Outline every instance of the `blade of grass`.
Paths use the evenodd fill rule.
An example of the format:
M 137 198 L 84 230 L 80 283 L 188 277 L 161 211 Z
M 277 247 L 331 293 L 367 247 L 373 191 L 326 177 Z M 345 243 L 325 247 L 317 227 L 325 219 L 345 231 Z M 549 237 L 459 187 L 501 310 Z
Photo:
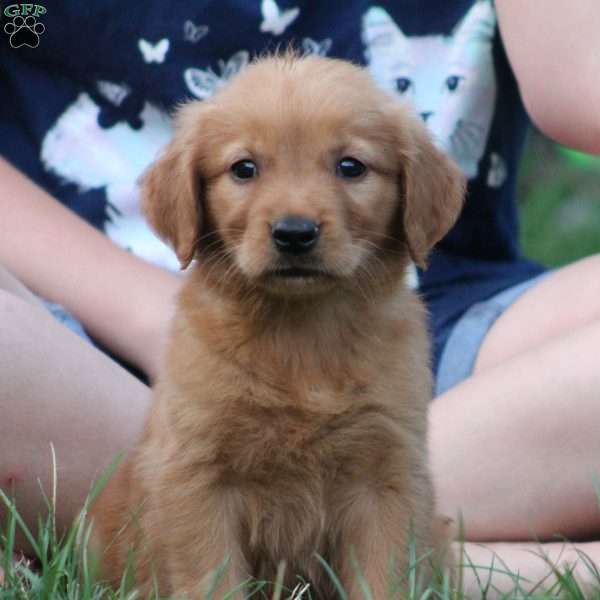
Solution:
M 57 492 L 57 465 L 56 454 L 54 444 L 50 441 L 50 447 L 52 459 L 52 493 L 50 510 L 52 529 L 52 535 L 53 539 L 57 539 L 56 520 L 55 516 L 56 512 Z
M 215 570 L 208 589 L 206 594 L 207 600 L 212 600 L 214 594 L 228 566 L 230 561 L 230 557 L 228 555 Z
M 329 576 L 335 588 L 339 595 L 339 600 L 348 600 L 348 596 L 339 579 L 325 559 L 317 553 L 315 553 L 316 558 L 321 564 Z
M 2 554 L 2 563 L 4 574 L 4 579 L 7 580 L 12 574 L 12 569 L 15 546 L 16 524 L 15 510 L 13 504 L 13 510 L 8 511 L 8 517 L 6 527 L 6 533 L 4 537 L 5 542 Z
M 309 591 L 309 598 L 312 598 L 310 594 L 310 583 L 306 582 L 299 582 L 293 589 L 290 595 L 289 600 L 300 600 L 303 596 L 305 592 Z
M 278 565 L 274 586 L 274 592 L 273 590 L 272 600 L 280 600 L 283 589 L 283 585 L 286 567 L 285 561 L 280 561 Z
M 34 551 L 37 557 L 39 557 L 40 551 L 38 544 L 33 535 L 16 509 L 16 505 L 12 499 L 11 501 L 1 488 L 0 491 L 0 498 L 3 502 L 9 511 L 12 511 L 21 531 Z
M 366 600 L 374 600 L 373 595 L 368 582 L 365 577 L 361 569 L 357 559 L 355 549 L 351 548 L 350 550 L 351 554 L 351 563 L 353 567 L 358 578 L 358 583 L 361 590 Z
M 90 506 L 104 488 L 125 457 L 125 452 L 119 452 L 100 476 L 94 483 L 85 504 L 86 508 Z

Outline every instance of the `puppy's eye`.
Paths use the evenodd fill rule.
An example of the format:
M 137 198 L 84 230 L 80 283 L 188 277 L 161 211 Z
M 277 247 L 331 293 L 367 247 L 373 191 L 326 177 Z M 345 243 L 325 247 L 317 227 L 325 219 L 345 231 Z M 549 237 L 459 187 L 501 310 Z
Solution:
M 256 164 L 252 160 L 246 159 L 235 162 L 230 168 L 230 171 L 236 179 L 243 180 L 248 180 L 254 178 L 258 175 L 258 168 Z
M 364 175 L 367 169 L 367 167 L 360 161 L 352 157 L 343 157 L 338 163 L 336 169 L 337 175 L 344 178 L 358 178 Z

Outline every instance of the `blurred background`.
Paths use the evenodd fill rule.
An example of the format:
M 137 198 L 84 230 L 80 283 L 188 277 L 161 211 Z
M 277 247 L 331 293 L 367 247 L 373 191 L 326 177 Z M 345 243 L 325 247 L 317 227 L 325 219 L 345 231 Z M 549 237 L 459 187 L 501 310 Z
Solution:
M 600 252 L 600 158 L 579 153 L 560 146 L 536 131 L 532 131 L 528 140 L 518 183 L 521 214 L 521 238 L 524 254 L 550 267 L 556 267 L 590 254 Z

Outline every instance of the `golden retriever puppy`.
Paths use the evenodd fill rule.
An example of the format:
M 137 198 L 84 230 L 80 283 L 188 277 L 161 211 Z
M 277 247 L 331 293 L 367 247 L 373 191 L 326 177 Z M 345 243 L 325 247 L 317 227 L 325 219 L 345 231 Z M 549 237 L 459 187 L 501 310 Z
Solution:
M 291 589 L 301 576 L 311 583 L 313 598 L 335 598 L 329 577 L 317 555 L 326 560 L 353 599 L 362 598 L 361 577 L 368 582 L 375 600 L 383 599 L 407 574 L 409 538 L 414 537 L 418 557 L 434 547 L 434 501 L 427 460 L 427 406 L 432 394 L 423 305 L 404 282 L 410 259 L 423 266 L 430 248 L 450 229 L 462 205 L 463 181 L 456 168 L 432 145 L 421 122 L 406 108 L 377 88 L 364 70 L 343 61 L 288 55 L 257 60 L 207 102 L 191 102 L 179 110 L 175 138 L 143 179 L 144 210 L 155 231 L 174 248 L 183 268 L 197 259 L 180 293 L 164 365 L 143 439 L 101 496 L 94 509 L 96 540 L 101 545 L 104 574 L 117 583 L 130 555 L 141 591 L 194 598 L 220 598 L 250 578 L 274 581 L 279 561 L 286 561 L 284 584 Z

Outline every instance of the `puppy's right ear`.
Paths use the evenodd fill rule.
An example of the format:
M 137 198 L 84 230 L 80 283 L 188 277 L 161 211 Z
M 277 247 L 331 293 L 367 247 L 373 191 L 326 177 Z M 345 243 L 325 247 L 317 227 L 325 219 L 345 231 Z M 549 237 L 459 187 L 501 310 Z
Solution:
M 150 225 L 160 238 L 173 248 L 183 270 L 188 266 L 194 256 L 201 229 L 201 188 L 202 184 L 194 151 L 195 145 L 192 141 L 191 131 L 185 125 L 185 120 L 180 112 L 176 120 L 176 132 L 173 139 L 160 157 L 141 178 L 142 202 L 142 209 Z M 191 112 L 188 104 L 181 112 Z
M 449 231 L 457 219 L 463 206 L 465 187 L 465 178 L 453 161 L 435 147 L 424 124 L 412 115 L 408 118 L 404 107 L 396 106 L 397 114 L 405 117 L 395 119 L 401 126 L 397 129 L 399 140 L 398 147 L 401 154 L 402 189 L 403 195 L 403 228 L 411 257 L 416 264 L 422 268 L 426 268 L 426 259 L 433 246 Z

